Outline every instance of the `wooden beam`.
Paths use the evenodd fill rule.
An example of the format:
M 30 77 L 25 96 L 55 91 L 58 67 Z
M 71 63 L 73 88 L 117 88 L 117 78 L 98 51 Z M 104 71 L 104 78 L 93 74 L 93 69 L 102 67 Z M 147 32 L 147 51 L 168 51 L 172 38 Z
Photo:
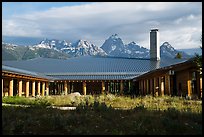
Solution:
M 124 85 L 123 84 L 123 80 L 121 80 L 120 83 L 120 94 L 123 95 Z
M 68 90 L 67 85 L 67 81 L 65 81 L 64 86 L 65 95 L 67 95 Z
M 83 94 L 86 95 L 86 82 L 83 82 Z
M 102 86 L 101 93 L 104 94 L 105 90 L 105 83 L 106 82 L 102 81 Z
M 45 94 L 45 82 L 42 82 L 42 96 L 46 95 Z
M 9 96 L 13 96 L 13 79 L 11 79 L 9 83 Z
M 22 94 L 22 80 L 19 80 L 18 83 L 18 96 L 20 96 L 21 98 Z
M 23 75 L 19 74 L 18 74 L 10 72 L 3 72 L 2 75 L 3 76 L 14 78 L 22 78 L 32 80 L 37 80 L 44 81 L 48 81 L 48 79 L 44 79 L 42 78 L 36 77 L 25 75 L 21 74 Z
M 25 97 L 29 97 L 29 81 L 26 81 L 26 93 Z
M 161 93 L 161 96 L 164 96 L 164 77 L 159 78 L 161 79 L 161 83 L 160 86 L 161 88 L 160 87 L 161 91 L 160 89 Z
M 38 89 L 37 94 L 40 95 L 41 95 L 40 92 L 40 81 L 38 81 Z
M 190 97 L 192 93 L 191 86 L 191 80 L 189 80 L 187 81 L 188 91 L 188 96 Z
M 46 82 L 46 94 L 48 97 L 49 93 L 49 84 L 50 83 Z
M 35 94 L 35 81 L 32 81 L 32 95 L 34 98 Z
M 2 77 L 2 96 L 3 98 L 3 93 L 4 85 L 4 81 Z

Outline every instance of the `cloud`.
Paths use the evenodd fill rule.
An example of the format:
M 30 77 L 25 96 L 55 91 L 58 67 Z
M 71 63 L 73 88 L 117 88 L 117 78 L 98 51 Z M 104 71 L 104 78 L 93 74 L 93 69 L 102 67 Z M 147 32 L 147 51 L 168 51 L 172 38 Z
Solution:
M 85 39 L 90 41 L 99 46 L 101 46 L 105 40 L 111 35 L 117 32 L 127 45 L 130 41 L 134 41 L 144 47 L 149 48 L 149 32 L 151 28 L 159 28 L 161 35 L 161 42 L 167 41 L 176 48 L 183 48 L 196 47 L 200 43 L 199 39 L 202 32 L 202 3 L 200 2 L 159 2 L 121 2 L 95 2 L 95 3 L 71 6 L 55 7 L 42 11 L 29 12 L 29 14 L 18 14 L 2 20 L 3 35 L 10 36 L 46 37 L 51 38 L 75 40 L 80 39 Z

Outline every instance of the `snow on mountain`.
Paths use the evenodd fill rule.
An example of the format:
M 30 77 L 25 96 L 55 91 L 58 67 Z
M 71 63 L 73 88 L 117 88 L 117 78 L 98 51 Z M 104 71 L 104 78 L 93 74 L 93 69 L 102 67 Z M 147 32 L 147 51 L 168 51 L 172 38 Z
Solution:
M 149 56 L 149 50 L 143 47 L 138 45 L 134 42 L 132 42 L 126 45 L 126 49 L 128 49 L 130 51 L 132 52 L 130 53 L 129 54 L 130 57 L 139 58 L 148 58 Z
M 120 57 L 137 58 L 150 58 L 150 50 L 139 45 L 134 42 L 135 41 L 128 43 L 130 44 L 124 44 L 121 38 L 116 34 L 115 34 L 111 36 L 106 40 L 105 41 L 101 47 L 108 55 L 109 56 Z M 188 58 L 192 57 L 184 52 L 179 51 L 173 48 L 168 42 L 164 42 L 160 47 L 160 53 L 161 57 L 164 57 L 175 58 L 178 52 L 182 54 L 182 58 Z
M 166 57 L 175 58 L 177 54 L 177 53 L 181 53 L 182 57 L 183 58 L 187 58 L 192 57 L 186 53 L 182 51 L 179 51 L 173 48 L 168 42 L 164 42 L 160 47 L 160 51 L 161 57 Z
M 117 34 L 115 34 L 111 36 L 106 40 L 105 40 L 104 44 L 101 46 L 101 50 L 102 49 L 109 55 L 113 56 L 117 56 L 121 54 L 121 52 L 124 48 L 124 46 L 123 42 L 121 38 L 119 38 Z
M 5 50 L 6 56 L 8 52 L 12 54 L 17 54 L 15 51 L 17 50 L 19 52 L 18 59 L 25 58 L 29 58 L 41 56 L 40 57 L 46 56 L 47 57 L 61 58 L 65 58 L 81 56 L 106 56 L 117 57 L 138 58 L 149 58 L 150 56 L 150 50 L 139 45 L 135 42 L 134 41 L 127 44 L 124 44 L 122 39 L 116 34 L 115 34 L 111 36 L 106 40 L 105 41 L 101 47 L 99 47 L 93 44 L 86 40 L 79 40 L 73 43 L 70 43 L 64 40 L 49 39 L 45 39 L 43 40 L 38 44 L 36 44 L 32 46 L 25 46 L 23 49 L 23 46 L 18 46 L 13 44 L 9 44 L 2 42 L 2 46 Z M 175 58 L 178 52 L 182 54 L 182 58 L 187 58 L 192 57 L 184 52 L 180 51 L 179 51 L 173 48 L 168 42 L 164 42 L 160 47 L 160 52 L 161 58 L 167 57 L 170 58 Z M 26 56 L 22 57 L 22 55 L 23 54 Z
M 91 43 L 85 40 L 78 40 L 78 41 L 70 45 L 69 47 L 62 49 L 63 51 L 64 52 L 68 54 L 71 54 L 71 56 L 84 56 L 88 55 L 93 56 L 97 55 L 101 56 L 105 56 L 106 54 L 102 49 Z
M 62 50 L 60 49 L 65 48 L 71 44 L 69 43 L 68 43 L 64 40 L 62 41 L 54 39 L 48 40 L 50 39 L 45 38 L 47 39 L 42 40 L 39 44 L 33 46 L 33 47 L 40 48 L 45 48 L 49 49 Z
M 125 45 L 122 40 L 117 34 L 113 34 L 115 35 L 110 36 L 104 43 L 101 47 L 108 55 L 109 56 L 123 57 L 136 58 L 147 58 L 149 53 L 148 49 L 145 48 L 138 45 L 134 42 L 128 43 L 130 44 Z
M 50 39 L 44 39 L 38 44 L 33 46 L 33 47 L 38 48 L 53 49 L 70 55 L 71 57 L 82 56 L 90 55 L 90 56 L 94 55 L 105 56 L 106 54 L 102 49 L 89 42 L 85 40 L 79 40 L 74 43 L 68 43 L 68 42 L 64 40 L 62 41 L 54 39 L 48 40 Z

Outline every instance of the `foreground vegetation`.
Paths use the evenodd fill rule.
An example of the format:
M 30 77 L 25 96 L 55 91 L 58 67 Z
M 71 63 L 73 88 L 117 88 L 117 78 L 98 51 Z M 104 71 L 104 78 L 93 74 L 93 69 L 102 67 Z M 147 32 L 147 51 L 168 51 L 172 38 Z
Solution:
M 155 97 L 149 96 L 133 98 L 108 94 L 109 95 L 90 96 L 92 95 L 82 96 L 52 96 L 36 98 L 14 97 L 2 97 L 2 103 L 8 103 L 30 105 L 31 107 L 2 106 L 2 122 L 3 134 L 54 134 L 72 134 L 76 135 L 85 134 L 92 134 L 90 135 L 99 134 L 119 135 L 138 134 L 150 134 L 175 135 L 173 134 L 183 135 L 187 134 L 194 135 L 202 135 L 202 100 L 188 100 L 178 97 L 170 97 L 166 96 L 162 97 Z M 47 107 L 48 106 L 75 106 L 76 110 L 60 110 L 55 108 Z

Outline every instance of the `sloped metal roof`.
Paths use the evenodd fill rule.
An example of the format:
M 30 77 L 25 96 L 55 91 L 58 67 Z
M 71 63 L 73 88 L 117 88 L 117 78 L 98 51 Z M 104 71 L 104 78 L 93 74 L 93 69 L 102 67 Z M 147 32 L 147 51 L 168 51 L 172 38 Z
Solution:
M 29 60 L 13 61 L 3 61 L 2 64 L 5 65 L 29 71 L 40 73 L 57 79 L 66 80 L 80 80 L 87 79 L 91 80 L 120 79 L 131 79 L 145 73 L 159 68 L 186 61 L 187 60 L 179 59 L 162 59 L 159 61 L 153 61 L 149 59 L 124 58 L 103 57 L 99 57 L 83 56 L 84 57 L 80 57 L 70 58 L 65 60 L 61 59 L 41 58 L 37 58 Z
M 55 78 L 51 77 L 38 73 L 29 71 L 22 69 L 11 67 L 3 65 L 2 66 L 2 70 L 5 71 L 12 72 L 23 75 L 28 75 L 29 76 L 42 78 L 49 79 L 53 79 Z

